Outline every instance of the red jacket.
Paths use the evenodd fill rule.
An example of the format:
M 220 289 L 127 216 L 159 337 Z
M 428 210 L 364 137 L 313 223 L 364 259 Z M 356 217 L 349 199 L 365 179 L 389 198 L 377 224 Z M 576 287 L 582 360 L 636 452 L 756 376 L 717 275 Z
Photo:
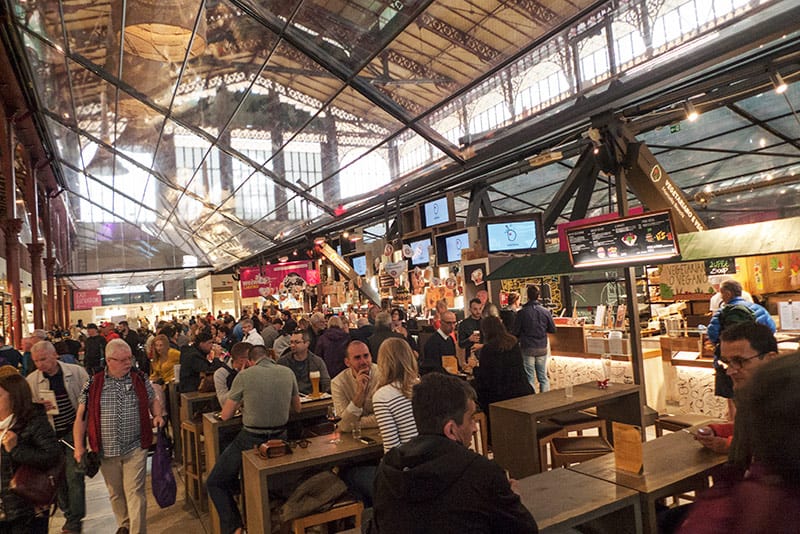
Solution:
M 87 406 L 88 416 L 88 439 L 91 450 L 101 452 L 101 395 L 105 377 L 105 371 L 96 374 L 92 377 L 89 389 Z M 133 370 L 130 373 L 133 387 L 138 399 L 141 441 L 141 447 L 145 449 L 150 447 L 153 440 L 149 409 L 149 399 L 143 376 L 140 372 Z

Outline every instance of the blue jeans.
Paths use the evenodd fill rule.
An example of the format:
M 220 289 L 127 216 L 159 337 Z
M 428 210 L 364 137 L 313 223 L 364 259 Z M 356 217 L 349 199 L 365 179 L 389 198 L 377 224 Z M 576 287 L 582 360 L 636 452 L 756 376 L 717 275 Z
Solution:
M 73 451 L 61 443 L 65 456 L 65 481 L 59 488 L 57 496 L 58 506 L 63 512 L 66 520 L 63 529 L 78 532 L 82 531 L 82 521 L 86 515 L 85 494 L 85 471 L 83 467 L 75 462 Z M 73 440 L 71 436 L 63 438 L 71 444 Z
M 536 390 L 536 384 L 538 379 L 540 393 L 546 392 L 550 390 L 549 381 L 547 375 L 547 354 L 541 355 L 534 355 L 540 353 L 543 349 L 527 348 L 522 349 L 524 367 L 530 384 Z
M 221 534 L 230 534 L 243 525 L 241 515 L 234 498 L 240 491 L 239 477 L 242 465 L 242 452 L 251 449 L 269 439 L 278 439 L 285 438 L 285 430 L 277 430 L 269 433 L 257 434 L 242 430 L 228 447 L 222 452 L 207 479 L 207 492 L 215 507 L 219 516 L 221 530 Z

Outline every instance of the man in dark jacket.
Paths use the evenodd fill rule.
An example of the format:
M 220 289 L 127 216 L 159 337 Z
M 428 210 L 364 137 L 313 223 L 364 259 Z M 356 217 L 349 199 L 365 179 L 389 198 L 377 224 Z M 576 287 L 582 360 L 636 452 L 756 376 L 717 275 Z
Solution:
M 374 332 L 368 339 L 367 343 L 373 358 L 373 362 L 377 364 L 377 357 L 380 346 L 386 339 L 395 338 L 405 339 L 405 337 L 392 331 L 391 322 L 391 315 L 387 312 L 381 312 L 376 315 Z
M 538 533 L 538 528 L 534 519 L 522 503 L 502 469 L 492 461 L 468 449 L 475 426 L 473 419 L 476 407 L 474 390 L 460 378 L 433 373 L 423 377 L 413 390 L 412 407 L 419 434 L 409 442 L 391 450 L 385 455 L 378 469 L 375 485 L 374 520 L 380 534 L 490 532 L 505 533 Z
M 184 393 L 193 392 L 198 390 L 201 380 L 201 373 L 211 374 L 220 366 L 219 360 L 215 358 L 213 362 L 208 360 L 208 355 L 211 349 L 213 338 L 209 331 L 203 331 L 196 335 L 193 344 L 185 346 L 181 349 L 180 361 L 181 365 L 180 372 L 180 380 L 178 386 L 178 393 Z
M 86 328 L 87 330 L 87 337 L 85 341 L 84 354 L 84 366 L 89 376 L 91 376 L 103 369 L 104 365 L 104 357 L 106 342 L 105 338 L 99 334 L 99 329 L 95 323 L 89 323 Z

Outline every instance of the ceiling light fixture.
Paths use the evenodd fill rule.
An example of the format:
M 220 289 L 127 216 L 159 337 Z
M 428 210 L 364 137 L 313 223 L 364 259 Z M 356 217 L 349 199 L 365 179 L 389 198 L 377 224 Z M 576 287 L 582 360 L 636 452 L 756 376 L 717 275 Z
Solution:
M 785 92 L 788 88 L 788 86 L 778 71 L 770 71 L 769 76 L 772 83 L 775 91 L 777 94 L 781 94 Z
M 686 113 L 686 117 L 688 121 L 692 122 L 696 121 L 699 116 L 699 113 L 694 106 L 691 101 L 687 100 L 684 104 L 684 108 Z

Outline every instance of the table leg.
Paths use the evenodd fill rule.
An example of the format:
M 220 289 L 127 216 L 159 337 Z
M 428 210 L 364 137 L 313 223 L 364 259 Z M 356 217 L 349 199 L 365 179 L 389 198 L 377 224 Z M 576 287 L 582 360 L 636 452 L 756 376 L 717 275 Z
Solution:
M 491 417 L 492 447 L 495 461 L 502 467 L 508 471 L 513 478 L 520 479 L 540 472 L 539 450 L 537 436 L 537 417 L 491 405 L 490 410 Z
M 268 493 L 267 478 L 264 470 L 259 471 L 245 454 L 243 462 L 244 500 L 247 508 L 246 523 L 247 531 L 257 533 L 267 533 L 271 532 L 271 523 L 269 497 Z
M 206 454 L 206 478 L 213 468 L 220 453 L 219 448 L 219 436 L 218 427 L 212 424 L 208 419 L 203 418 L 204 438 L 204 443 Z M 220 534 L 221 532 L 219 517 L 213 501 L 209 498 L 209 521 L 212 534 Z

